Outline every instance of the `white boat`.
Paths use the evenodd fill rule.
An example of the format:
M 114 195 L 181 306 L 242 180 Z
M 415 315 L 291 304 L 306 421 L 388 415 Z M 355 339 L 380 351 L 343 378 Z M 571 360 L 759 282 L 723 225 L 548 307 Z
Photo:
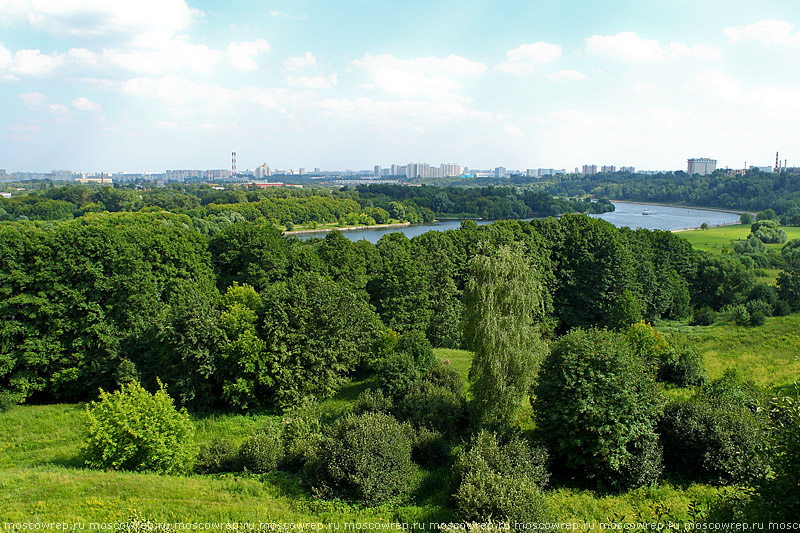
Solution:
M 650 215 L 655 213 L 651 211 L 650 210 L 646 208 L 642 211 L 642 215 Z

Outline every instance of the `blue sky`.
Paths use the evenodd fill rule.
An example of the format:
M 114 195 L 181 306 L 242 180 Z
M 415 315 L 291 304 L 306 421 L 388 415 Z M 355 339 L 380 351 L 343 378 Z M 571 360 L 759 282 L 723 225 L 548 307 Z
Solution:
M 640 169 L 682 169 L 689 157 L 716 157 L 719 166 L 772 165 L 777 149 L 793 165 L 800 165 L 800 1 L 635 0 L 420 1 L 354 0 L 321 1 L 73 0 L 0 0 L 0 167 L 10 171 L 156 171 L 185 168 L 229 168 L 231 151 L 237 151 L 239 169 L 252 168 L 264 162 L 275 168 L 361 169 L 411 162 L 456 163 L 473 168 L 573 168 L 585 164 L 633 165 Z

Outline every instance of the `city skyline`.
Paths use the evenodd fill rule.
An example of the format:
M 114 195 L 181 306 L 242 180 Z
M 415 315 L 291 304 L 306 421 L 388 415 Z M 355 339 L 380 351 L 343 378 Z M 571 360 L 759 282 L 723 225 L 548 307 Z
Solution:
M 438 161 L 489 169 L 547 167 L 572 169 L 591 162 L 655 169 L 682 169 L 692 155 L 715 157 L 719 168 L 771 164 L 776 150 L 794 166 L 798 157 L 791 151 L 800 139 L 800 74 L 790 67 L 800 48 L 800 5 L 788 1 L 742 2 L 638 1 L 620 0 L 602 3 L 582 1 L 509 2 L 501 7 L 485 2 L 392 3 L 380 1 L 233 3 L 188 0 L 124 2 L 14 0 L 0 4 L 0 97 L 4 103 L 0 127 L 0 167 L 13 171 L 47 172 L 63 168 L 143 172 L 175 168 L 229 168 L 231 150 L 239 153 L 239 168 L 255 168 L 263 162 L 277 168 L 373 168 L 376 161 Z

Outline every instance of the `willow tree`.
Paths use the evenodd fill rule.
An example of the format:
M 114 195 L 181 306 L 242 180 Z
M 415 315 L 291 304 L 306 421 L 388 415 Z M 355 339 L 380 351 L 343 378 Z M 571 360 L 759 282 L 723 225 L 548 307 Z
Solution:
M 544 317 L 544 290 L 541 273 L 535 269 L 519 247 L 502 246 L 489 256 L 479 255 L 470 261 L 470 275 L 465 290 L 465 339 L 474 356 L 469 376 L 473 395 L 472 412 L 475 423 L 479 425 L 514 425 L 518 410 L 525 399 L 545 354 L 545 345 L 542 340 L 538 325 Z

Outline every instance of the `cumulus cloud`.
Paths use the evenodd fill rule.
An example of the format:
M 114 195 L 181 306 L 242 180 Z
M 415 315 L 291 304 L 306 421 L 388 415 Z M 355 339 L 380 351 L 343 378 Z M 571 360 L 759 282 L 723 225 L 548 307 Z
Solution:
M 503 127 L 506 134 L 513 137 L 520 137 L 524 136 L 524 135 L 521 129 L 513 125 L 508 124 Z
M 23 93 L 18 95 L 18 96 L 25 106 L 27 108 L 33 110 L 38 110 L 43 108 L 48 99 L 46 95 L 38 92 L 32 92 L 28 93 Z
M 563 69 L 553 74 L 548 75 L 548 79 L 558 82 L 572 82 L 583 81 L 589 79 L 589 76 L 586 74 L 576 70 L 567 70 Z
M 612 60 L 624 62 L 637 62 L 661 60 L 667 58 L 689 57 L 699 59 L 714 59 L 719 57 L 720 53 L 717 49 L 701 44 L 691 46 L 680 42 L 674 42 L 667 45 L 663 45 L 655 40 L 639 37 L 636 32 L 630 31 L 608 36 L 594 35 L 586 39 L 586 48 L 590 54 Z
M 283 64 L 286 69 L 291 71 L 305 68 L 316 67 L 317 65 L 317 60 L 311 52 L 305 52 L 304 56 L 294 57 L 288 57 L 284 59 Z
M 326 89 L 334 87 L 338 82 L 336 73 L 328 76 L 300 77 L 293 77 L 291 76 L 287 77 L 287 83 L 291 86 L 302 87 L 312 89 Z
M 421 98 L 427 100 L 463 100 L 468 99 L 459 93 L 465 85 L 452 77 L 467 77 L 481 74 L 486 71 L 486 65 L 452 54 L 444 58 L 432 57 L 401 59 L 389 54 L 377 55 L 367 54 L 360 59 L 353 61 L 353 65 L 363 68 L 370 75 L 370 82 L 366 87 L 378 89 L 401 98 Z
M 102 107 L 98 104 L 93 102 L 85 97 L 81 96 L 71 102 L 72 107 L 81 111 L 96 112 L 102 111 Z
M 262 38 L 248 42 L 231 42 L 228 47 L 228 58 L 231 65 L 234 69 L 245 72 L 257 70 L 258 68 L 256 57 L 262 53 L 269 52 L 271 48 L 267 41 Z
M 695 76 L 691 82 L 683 85 L 683 89 L 689 91 L 696 91 L 714 96 L 729 101 L 737 101 L 741 100 L 744 94 L 742 89 L 738 81 L 725 73 L 720 69 L 714 69 L 709 71 Z
M 553 61 L 560 58 L 562 52 L 561 45 L 548 43 L 542 41 L 530 44 L 524 44 L 516 48 L 506 52 L 507 59 L 505 62 L 498 64 L 495 68 L 503 72 L 515 75 L 522 75 L 534 73 L 540 65 Z
M 727 27 L 723 31 L 724 35 L 731 41 L 735 43 L 742 42 L 757 42 L 765 45 L 782 44 L 780 45 L 800 46 L 800 33 L 794 32 L 794 25 L 782 20 L 768 19 L 748 25 Z

